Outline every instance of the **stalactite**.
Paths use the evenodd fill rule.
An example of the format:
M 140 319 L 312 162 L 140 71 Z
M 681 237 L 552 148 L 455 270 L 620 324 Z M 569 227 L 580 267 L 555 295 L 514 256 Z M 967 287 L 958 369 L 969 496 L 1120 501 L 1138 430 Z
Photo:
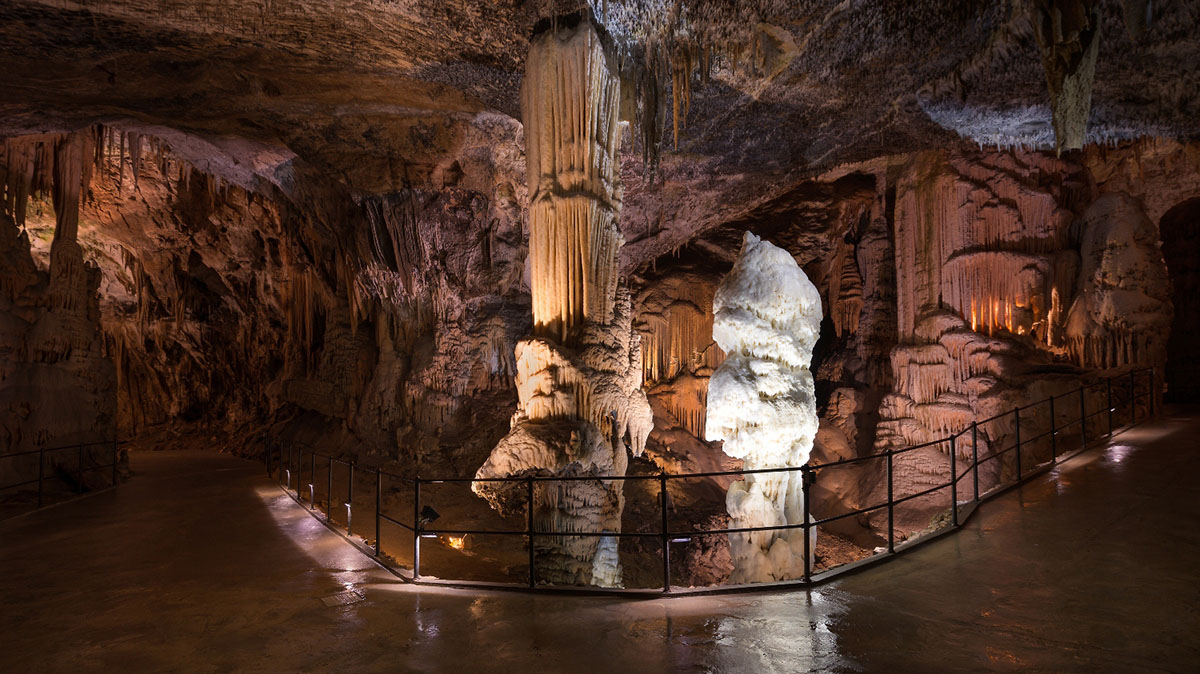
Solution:
M 858 266 L 853 245 L 847 250 L 842 251 L 841 257 L 842 261 L 840 270 L 836 270 L 830 275 L 831 281 L 830 296 L 832 300 L 831 316 L 838 337 L 858 331 L 859 319 L 863 305 L 863 284 L 862 277 L 858 270 Z
M 615 219 L 621 198 L 616 157 L 619 127 L 620 80 L 600 38 L 594 30 L 580 30 L 567 37 L 534 42 L 531 49 L 521 96 L 526 133 L 528 182 L 530 186 L 530 255 L 534 334 L 571 343 L 583 321 L 606 322 L 611 316 L 611 303 L 616 281 L 616 254 L 623 241 Z
M 1095 0 L 1036 0 L 1032 5 L 1034 35 L 1039 46 L 1049 94 L 1055 137 L 1055 146 L 1058 151 L 1082 148 L 1087 136 L 1087 127 L 1100 38 L 1100 3 Z

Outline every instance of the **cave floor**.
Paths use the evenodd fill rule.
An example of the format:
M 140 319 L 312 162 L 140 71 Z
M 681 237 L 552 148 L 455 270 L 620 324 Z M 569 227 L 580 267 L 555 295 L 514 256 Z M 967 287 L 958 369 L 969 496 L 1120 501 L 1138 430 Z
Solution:
M 1175 408 L 1169 418 L 1127 432 L 984 506 L 963 529 L 891 561 L 811 590 L 645 600 L 414 588 L 396 580 L 308 515 L 266 477 L 260 465 L 226 455 L 188 451 L 132 453 L 133 480 L 119 489 L 0 523 L 0 672 L 123 672 L 580 671 L 912 671 L 1193 671 L 1200 658 L 1200 564 L 1200 492 L 1195 477 L 1200 470 L 1200 408 Z

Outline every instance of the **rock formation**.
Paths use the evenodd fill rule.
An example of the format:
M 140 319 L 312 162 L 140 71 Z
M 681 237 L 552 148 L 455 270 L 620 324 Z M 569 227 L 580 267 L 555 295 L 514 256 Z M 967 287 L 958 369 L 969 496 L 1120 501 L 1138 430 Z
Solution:
M 96 160 L 97 139 L 91 128 L 76 133 L 29 136 L 4 143 L 0 179 L 4 191 L 0 218 L 0 453 L 77 443 L 110 441 L 116 438 L 116 382 L 113 365 L 104 348 L 97 291 L 102 276 L 95 264 L 86 260 L 79 242 L 79 212 Z M 39 266 L 26 222 L 32 215 L 28 210 L 30 197 L 52 195 L 54 222 L 48 262 Z M 49 454 L 49 471 L 60 461 L 75 465 L 75 455 Z M 18 474 L 29 480 L 39 474 L 35 461 L 19 467 Z M 89 463 L 108 463 L 108 449 L 103 450 Z M 17 482 L 9 472 L 6 482 Z
M 728 355 L 713 374 L 709 385 L 707 440 L 724 440 L 723 449 L 728 455 L 742 459 L 746 470 L 803 466 L 809 459 L 818 425 L 813 378 L 809 368 L 822 317 L 820 294 L 788 253 L 746 231 L 741 252 L 730 273 L 723 279 L 714 299 L 714 339 Z M 732 528 L 776 526 L 803 523 L 804 503 L 800 471 L 752 474 L 730 486 L 726 500 Z M 803 529 L 781 530 L 730 534 L 730 551 L 733 561 L 732 583 L 795 579 L 805 572 Z M 810 530 L 810 550 L 815 550 L 816 529 Z
M 1101 197 L 1088 208 L 1080 222 L 1081 258 L 1077 295 L 1066 316 L 1066 340 L 1072 358 L 1086 369 L 1105 369 L 1136 365 L 1162 366 L 1173 312 L 1166 266 L 1159 245 L 1159 231 L 1130 196 L 1111 192 Z
M 617 252 L 623 240 L 617 225 L 621 192 L 615 158 L 619 142 L 620 80 L 611 46 L 586 15 L 573 25 L 555 26 L 539 35 L 531 46 L 522 93 L 530 203 L 530 264 L 534 335 L 516 346 L 516 381 L 519 403 L 509 431 L 476 474 L 477 478 L 536 475 L 565 477 L 624 475 L 628 462 L 624 438 L 628 435 L 634 455 L 641 455 L 653 418 L 641 386 L 642 371 L 640 338 L 631 328 L 632 312 L 628 292 L 617 287 Z M 619 586 L 622 580 L 617 538 L 594 535 L 603 532 L 620 532 L 624 505 L 622 481 L 539 481 L 532 504 L 535 529 L 555 533 L 532 541 L 537 557 L 536 577 L 544 583 Z M 512 483 L 475 482 L 472 489 L 503 513 L 517 509 L 524 492 Z M 571 536 L 570 532 L 586 532 L 593 535 Z
M 1037 0 L 1033 5 L 1033 29 L 1040 51 L 1050 97 L 1056 150 L 1060 151 L 1082 149 L 1086 138 L 1100 38 L 1100 3 L 1093 0 Z

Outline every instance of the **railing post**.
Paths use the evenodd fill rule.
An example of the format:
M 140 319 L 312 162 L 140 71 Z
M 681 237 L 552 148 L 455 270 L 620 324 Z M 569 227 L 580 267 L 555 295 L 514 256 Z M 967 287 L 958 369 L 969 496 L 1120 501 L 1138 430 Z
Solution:
M 973 494 L 975 503 L 979 501 L 978 456 L 978 443 L 977 422 L 972 421 L 972 463 L 973 485 Z M 890 488 L 889 490 L 889 501 L 890 499 Z
M 309 485 L 310 489 L 310 510 L 316 510 L 315 491 L 316 474 L 315 470 L 317 454 L 315 450 L 311 452 L 310 479 Z
M 83 445 L 79 444 L 77 447 L 77 489 L 78 493 L 83 493 L 84 489 L 83 474 Z
M 893 450 L 889 447 L 886 451 L 887 495 L 887 519 L 888 541 L 888 552 L 894 552 L 894 518 L 893 477 Z
M 667 493 L 666 485 L 667 481 L 665 473 L 661 473 L 659 477 L 660 489 L 661 533 L 663 573 L 663 593 L 670 593 L 670 554 L 668 528 Z
M 956 435 L 950 435 L 950 463 L 951 481 L 950 485 L 951 489 L 952 520 L 952 524 L 955 528 L 959 525 L 958 516 L 957 484 L 958 478 L 956 467 Z
M 43 499 L 44 491 L 43 487 L 44 471 L 44 448 L 39 448 L 38 487 L 37 505 L 40 509 L 43 505 Z
M 413 576 L 414 580 L 420 577 L 420 552 L 421 526 L 419 512 L 420 514 L 420 493 L 421 479 L 418 474 L 414 480 L 413 523 L 414 542 L 413 551 Z
M 1129 424 L 1133 425 L 1136 421 L 1136 370 L 1131 370 L 1130 375 L 1130 417 Z
M 346 506 L 347 522 L 347 533 L 351 535 L 352 529 L 353 486 L 355 473 L 355 463 L 352 461 L 349 465 Z
M 806 584 L 811 582 L 812 554 L 810 539 L 810 503 L 809 486 L 811 473 L 807 464 L 801 467 L 802 489 L 802 522 L 803 544 L 804 561 L 803 580 Z
M 1087 445 L 1086 424 L 1086 406 L 1085 387 L 1081 386 L 1079 390 L 1080 398 L 1080 422 L 1081 444 L 1081 449 Z
M 376 467 L 375 472 L 376 479 L 375 498 L 375 554 L 377 558 L 381 553 L 381 539 L 380 532 L 381 528 L 382 478 L 381 468 Z
M 1057 432 L 1055 412 L 1055 396 L 1052 395 L 1049 399 L 1050 417 L 1050 441 L 1052 453 L 1052 464 L 1057 464 L 1056 436 Z
M 1020 430 L 1020 407 L 1014 408 L 1015 428 L 1015 438 L 1016 442 L 1015 446 L 1016 460 L 1016 476 L 1017 482 L 1021 482 L 1022 476 L 1021 445 Z
M 1149 414 L 1152 418 L 1156 414 L 1157 396 L 1157 391 L 1155 385 L 1155 375 L 1156 369 L 1152 366 L 1148 371 L 1148 385 L 1149 399 L 1148 408 Z
M 527 527 L 526 534 L 528 550 L 528 560 L 529 566 L 528 583 L 530 588 L 534 588 L 536 584 L 535 559 L 534 536 L 533 530 L 534 518 L 534 488 L 532 476 L 527 476 L 526 481 L 527 505 Z
M 1112 377 L 1106 377 L 1107 393 L 1108 436 L 1111 437 L 1113 433 L 1114 425 L 1113 417 L 1114 413 L 1112 393 Z

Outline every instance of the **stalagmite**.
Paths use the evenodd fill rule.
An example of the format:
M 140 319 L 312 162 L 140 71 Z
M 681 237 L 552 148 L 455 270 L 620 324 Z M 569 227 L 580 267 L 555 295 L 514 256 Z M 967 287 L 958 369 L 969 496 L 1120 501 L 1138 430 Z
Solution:
M 530 207 L 530 258 L 533 336 L 516 344 L 515 377 L 519 403 L 509 431 L 477 473 L 477 478 L 536 475 L 565 477 L 623 475 L 627 465 L 626 436 L 635 455 L 642 453 L 654 419 L 643 391 L 640 338 L 632 328 L 632 307 L 627 290 L 617 287 L 617 253 L 623 241 L 617 223 L 621 201 L 617 167 L 620 80 L 611 46 L 586 15 L 575 26 L 558 23 L 532 40 L 522 92 Z M 532 503 L 535 530 L 552 532 L 620 532 L 624 501 L 622 481 L 538 481 Z M 536 578 L 545 584 L 621 586 L 622 578 L 617 537 L 556 535 L 535 537 Z M 525 490 L 511 483 L 474 482 L 471 489 L 503 514 L 526 508 Z
M 801 466 L 808 462 L 818 427 L 813 377 L 809 369 L 822 318 L 820 295 L 789 253 L 747 232 L 737 262 L 718 288 L 714 302 L 714 338 L 729 355 L 711 377 L 708 402 L 707 440 L 724 440 L 724 452 L 742 460 L 746 470 Z M 730 486 L 726 502 L 732 528 L 792 525 L 803 522 L 801 472 L 755 473 Z M 735 563 L 731 582 L 770 581 L 801 577 L 804 568 L 802 529 L 730 534 L 730 549 Z M 810 551 L 815 549 L 815 528 L 811 530 Z

